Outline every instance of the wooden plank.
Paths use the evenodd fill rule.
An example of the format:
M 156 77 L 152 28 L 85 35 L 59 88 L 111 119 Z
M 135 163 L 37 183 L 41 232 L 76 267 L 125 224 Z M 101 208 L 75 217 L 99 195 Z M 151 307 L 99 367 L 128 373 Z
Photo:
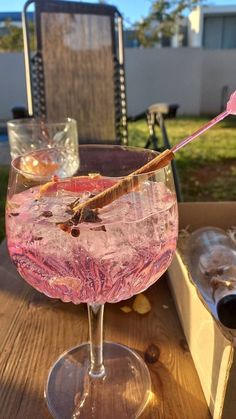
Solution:
M 0 319 L 0 371 L 1 381 L 0 404 L 0 418 L 9 419 L 29 419 L 34 418 L 47 419 L 51 417 L 48 411 L 43 397 L 44 385 L 49 368 L 60 354 L 65 350 L 81 342 L 86 341 L 88 337 L 87 324 L 87 310 L 84 304 L 78 306 L 50 299 L 31 288 L 19 277 L 6 254 L 6 250 L 2 248 L 0 252 Z M 152 311 L 146 315 L 140 315 L 134 312 L 126 314 L 119 309 L 125 303 L 112 304 L 107 304 L 105 312 L 105 339 L 125 344 L 134 349 L 143 356 L 150 344 L 154 344 L 159 348 L 160 356 L 156 363 L 149 365 L 152 379 L 153 391 L 151 401 L 140 419 L 191 419 L 195 417 L 199 419 L 206 419 L 210 417 L 191 356 L 188 350 L 165 278 L 165 276 L 145 292 L 152 304 Z M 132 305 L 132 300 L 125 302 Z

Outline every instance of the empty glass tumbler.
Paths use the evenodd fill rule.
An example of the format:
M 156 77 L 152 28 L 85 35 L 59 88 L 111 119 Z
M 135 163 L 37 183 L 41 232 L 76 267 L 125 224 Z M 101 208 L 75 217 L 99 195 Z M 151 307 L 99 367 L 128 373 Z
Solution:
M 12 120 L 7 123 L 9 141 L 11 158 L 13 159 L 34 150 L 46 148 L 63 148 L 67 155 L 68 176 L 72 176 L 78 170 L 79 166 L 78 138 L 77 125 L 76 121 L 70 118 L 66 118 L 59 122 L 49 122 L 42 119 L 26 118 L 24 119 L 18 119 Z

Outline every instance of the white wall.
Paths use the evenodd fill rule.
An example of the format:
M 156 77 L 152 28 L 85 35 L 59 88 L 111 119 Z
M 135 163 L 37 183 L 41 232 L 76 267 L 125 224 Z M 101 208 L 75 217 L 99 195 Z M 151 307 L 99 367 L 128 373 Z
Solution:
M 229 49 L 227 50 L 203 50 L 202 53 L 203 58 L 202 63 L 203 67 L 201 89 L 201 99 L 200 108 L 202 114 L 207 113 L 216 114 L 221 111 L 222 91 L 224 86 L 228 87 L 229 94 L 230 93 L 236 90 L 236 50 Z
M 201 47 L 202 43 L 203 22 L 202 8 L 201 7 L 197 7 L 189 14 L 188 19 L 188 45 L 191 47 Z
M 224 86 L 228 86 L 229 92 L 236 90 L 236 50 L 203 50 L 199 48 L 164 48 L 142 49 L 131 48 L 125 50 L 126 66 L 126 75 L 128 110 L 129 115 L 135 115 L 145 111 L 150 104 L 157 102 L 167 102 L 178 103 L 180 106 L 178 114 L 187 114 L 198 115 L 202 113 L 209 113 L 216 114 L 220 112 L 222 91 Z M 0 120 L 6 120 L 11 118 L 11 108 L 16 105 L 27 105 L 24 71 L 23 55 L 19 53 L 0 53 Z
M 11 118 L 11 110 L 13 106 L 20 105 L 27 105 L 26 94 L 25 80 L 24 71 L 24 61 L 22 53 L 0 53 L 0 120 L 6 120 Z
M 134 115 L 145 110 L 151 104 L 157 102 L 167 102 L 177 103 L 181 106 L 178 111 L 178 115 L 185 114 L 199 115 L 202 114 L 216 114 L 221 111 L 222 101 L 222 91 L 226 85 L 229 93 L 236 90 L 236 49 L 222 50 L 206 50 L 198 48 L 163 48 L 161 49 L 126 49 L 126 67 L 127 89 L 128 109 L 129 115 Z
M 183 48 L 167 48 L 139 49 L 131 48 L 126 50 L 126 69 L 127 91 L 128 111 L 129 115 L 134 115 L 146 110 L 149 105 L 156 102 L 167 102 L 178 103 L 180 106 L 180 112 L 184 114 L 199 114 L 200 110 L 200 106 L 202 61 L 202 51 L 197 49 Z

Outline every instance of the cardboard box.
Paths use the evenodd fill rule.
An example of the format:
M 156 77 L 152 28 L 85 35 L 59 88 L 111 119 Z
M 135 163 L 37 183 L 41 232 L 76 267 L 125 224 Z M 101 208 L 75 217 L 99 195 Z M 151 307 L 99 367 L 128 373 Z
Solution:
M 168 271 L 170 287 L 174 298 L 177 310 L 189 347 L 211 414 L 214 419 L 236 419 L 236 352 L 235 348 L 236 344 L 236 333 L 222 326 L 212 315 L 191 278 L 186 265 L 177 249 L 176 255 Z M 236 225 L 236 202 L 227 202 L 215 203 L 179 203 L 180 230 L 189 226 L 189 232 L 203 226 L 216 226 L 225 229 Z

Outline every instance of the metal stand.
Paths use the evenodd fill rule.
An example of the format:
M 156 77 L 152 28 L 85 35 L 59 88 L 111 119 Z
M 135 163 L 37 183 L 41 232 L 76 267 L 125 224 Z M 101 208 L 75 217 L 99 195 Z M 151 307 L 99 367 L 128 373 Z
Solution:
M 164 117 L 174 118 L 178 109 L 178 105 L 158 104 L 154 104 L 148 108 L 146 116 L 147 116 L 147 122 L 149 130 L 149 136 L 146 143 L 145 148 L 151 148 L 157 151 L 162 151 L 166 149 L 170 149 L 171 147 L 165 125 Z M 177 198 L 179 202 L 182 200 L 180 187 L 178 175 L 175 161 L 173 159 L 171 163 Z M 161 133 L 162 141 L 162 145 L 159 144 L 159 140 L 156 134 L 155 127 L 159 126 Z

